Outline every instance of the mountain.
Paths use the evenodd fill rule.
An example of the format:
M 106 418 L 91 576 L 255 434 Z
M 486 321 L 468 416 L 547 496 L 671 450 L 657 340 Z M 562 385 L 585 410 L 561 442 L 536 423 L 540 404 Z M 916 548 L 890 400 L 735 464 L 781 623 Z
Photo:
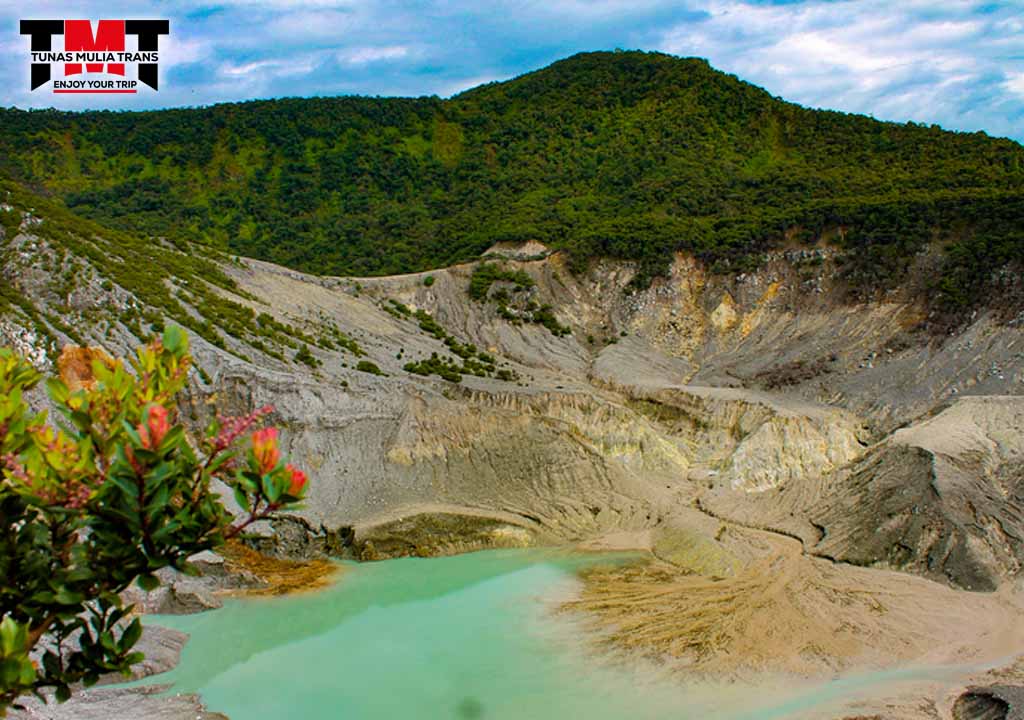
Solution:
M 722 521 L 801 538 L 807 553 L 867 565 L 880 563 L 973 589 L 996 587 L 1024 564 L 1024 479 L 1018 470 L 1024 453 L 1024 312 L 1008 318 L 1003 307 L 984 308 L 944 337 L 923 331 L 930 274 L 942 260 L 937 247 L 916 255 L 908 283 L 881 297 L 851 302 L 845 290 L 843 250 L 826 246 L 772 251 L 759 269 L 716 274 L 691 253 L 672 253 L 666 278 L 638 289 L 636 262 L 602 259 L 583 273 L 571 273 L 567 256 L 534 243 L 499 245 L 479 261 L 421 273 L 369 278 L 318 276 L 224 253 L 209 246 L 112 229 L 0 179 L 0 345 L 13 346 L 46 372 L 56 371 L 64 344 L 98 346 L 121 356 L 170 322 L 189 329 L 197 364 L 182 410 L 189 421 L 202 426 L 214 406 L 233 415 L 271 404 L 289 455 L 316 476 L 309 502 L 297 522 L 279 527 L 266 542 L 293 553 L 348 552 L 367 558 L 603 537 L 607 533 L 672 528 L 702 536 L 714 522 L 696 519 L 694 507 Z M 1024 294 L 1019 273 L 1006 278 L 1007 296 Z
M 643 563 L 583 574 L 578 605 L 620 646 L 654 655 L 676 654 L 690 669 L 736 679 L 749 669 L 804 677 L 950 662 L 950 683 L 977 685 L 956 668 L 1002 667 L 1019 634 L 1020 605 L 1013 599 L 1024 561 L 1024 214 L 1021 146 L 1009 141 L 797 107 L 696 61 L 642 53 L 592 53 L 451 98 L 283 100 L 143 113 L 0 112 L 0 346 L 13 346 L 47 374 L 59 371 L 65 344 L 96 346 L 122 356 L 170 322 L 187 328 L 196 362 L 178 411 L 191 428 L 203 427 L 215 412 L 239 416 L 269 404 L 286 455 L 312 475 L 308 500 L 295 516 L 256 530 L 246 542 L 287 556 L 341 556 L 366 560 L 538 545 L 645 551 Z M 899 717 L 938 717 L 939 711 L 901 686 L 901 701 L 916 703 Z
M 635 288 L 668 271 L 673 251 L 690 251 L 717 271 L 756 269 L 770 250 L 824 239 L 843 250 L 843 277 L 856 295 L 892 288 L 904 278 L 919 251 L 936 245 L 946 250 L 929 292 L 936 308 L 961 312 L 992 296 L 999 270 L 1024 258 L 1024 147 L 1009 140 L 802 108 L 712 68 L 703 60 L 640 52 L 582 53 L 513 80 L 481 86 L 447 100 L 349 97 L 273 100 L 149 112 L 0 111 L 0 170 L 81 215 L 121 230 L 193 242 L 315 273 L 373 275 L 434 269 L 476 257 L 495 242 L 536 240 L 567 253 L 577 273 L 597 256 L 640 261 Z

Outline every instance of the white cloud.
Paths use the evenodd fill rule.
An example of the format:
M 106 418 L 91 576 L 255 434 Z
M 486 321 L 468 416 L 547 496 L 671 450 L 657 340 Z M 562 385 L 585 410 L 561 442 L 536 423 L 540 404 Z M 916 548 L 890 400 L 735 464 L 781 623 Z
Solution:
M 293 42 L 297 40 L 308 42 L 325 39 L 341 42 L 347 39 L 357 26 L 357 18 L 347 9 L 326 8 L 315 10 L 303 9 L 298 11 L 278 13 L 274 15 L 274 20 L 268 24 L 268 31 L 273 34 L 280 40 Z M 268 13 L 261 5 L 260 11 L 266 15 Z
M 1003 84 L 1003 86 L 1010 92 L 1020 96 L 1022 98 L 1024 98 L 1024 72 L 1009 74 Z
M 360 65 L 378 61 L 395 60 L 404 58 L 410 54 L 409 47 L 398 45 L 393 46 L 373 47 L 362 47 L 348 48 L 338 53 L 338 61 L 353 65 Z
M 172 35 L 161 42 L 161 91 L 135 98 L 58 96 L 27 90 L 26 39 L 16 33 L 22 5 L 0 0 L 0 51 L 10 62 L 0 63 L 0 105 L 82 107 L 91 101 L 95 106 L 154 107 L 273 96 L 350 93 L 448 96 L 487 81 L 506 79 L 580 51 L 620 47 L 658 50 L 708 58 L 712 65 L 802 104 L 871 114 L 884 119 L 936 122 L 953 129 L 979 129 L 1024 140 L 1024 14 L 1019 0 L 999 4 L 984 0 L 937 3 L 932 0 L 804 0 L 775 5 L 763 0 L 455 0 L 185 0 L 173 3 L 155 0 L 108 0 L 103 14 L 108 17 L 169 17 Z M 95 0 L 35 0 L 32 17 L 95 16 Z
M 671 53 L 708 57 L 712 64 L 765 87 L 774 94 L 808 105 L 873 114 L 884 119 L 937 121 L 954 128 L 977 129 L 976 109 L 982 95 L 994 88 L 991 78 L 1005 76 L 1009 66 L 1022 67 L 1024 36 L 1011 30 L 1020 23 L 1009 7 L 1001 12 L 981 12 L 981 4 L 972 0 L 941 6 L 916 0 L 846 0 L 838 2 L 819 0 L 775 6 L 735 0 L 714 0 L 706 6 L 710 16 L 706 21 L 682 23 L 663 32 L 656 46 Z M 1019 134 L 1011 114 L 988 128 L 996 134 Z M 1017 80 L 1004 82 L 1005 89 L 1015 91 Z
M 245 8 L 257 8 L 261 10 L 306 10 L 310 8 L 332 9 L 345 8 L 354 8 L 368 4 L 359 0 L 221 0 L 215 4 L 219 7 L 232 8 L 236 7 Z M 203 0 L 190 0 L 180 4 L 195 9 L 204 9 L 210 7 L 210 2 Z
M 267 60 L 248 63 L 240 65 L 235 65 L 228 63 L 222 64 L 219 70 L 221 74 L 232 77 L 247 76 L 259 71 L 280 65 L 280 61 Z
M 165 69 L 178 65 L 198 62 L 206 59 L 212 55 L 213 49 L 208 43 L 198 39 L 182 38 L 174 36 L 165 39 L 161 46 L 159 58 L 162 65 Z
M 635 15 L 640 10 L 657 8 L 666 4 L 663 0 L 540 0 L 528 4 L 527 11 L 555 15 L 594 19 L 607 18 Z
M 305 75 L 313 71 L 317 64 L 316 58 L 311 56 L 303 58 L 289 58 L 285 60 L 264 60 L 241 64 L 224 63 L 217 69 L 221 75 L 232 78 L 258 78 L 263 80 L 300 75 Z
M 506 78 L 490 75 L 475 75 L 457 79 L 446 84 L 436 89 L 435 93 L 441 97 L 448 97 L 481 85 Z

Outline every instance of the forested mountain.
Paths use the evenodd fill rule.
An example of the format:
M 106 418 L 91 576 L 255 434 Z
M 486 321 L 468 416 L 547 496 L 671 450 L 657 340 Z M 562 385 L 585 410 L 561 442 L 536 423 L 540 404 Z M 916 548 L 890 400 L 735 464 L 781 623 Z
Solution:
M 641 260 L 641 283 L 664 270 L 674 249 L 691 250 L 718 269 L 750 268 L 764 250 L 784 242 L 812 241 L 823 234 L 848 249 L 850 282 L 875 287 L 897 282 L 913 255 L 924 246 L 947 246 L 947 263 L 937 287 L 946 303 L 959 307 L 979 298 L 995 270 L 1024 258 L 1024 147 L 1012 141 L 918 125 L 885 123 L 862 116 L 805 109 L 714 69 L 701 60 L 638 52 L 580 54 L 507 82 L 487 84 L 446 100 L 348 97 L 273 100 L 149 112 L 0 111 L 0 170 L 61 201 L 76 213 L 123 229 L 202 242 L 309 271 L 334 274 L 386 274 L 441 266 L 476 256 L 495 241 L 535 239 L 569 252 L 577 269 L 597 255 Z

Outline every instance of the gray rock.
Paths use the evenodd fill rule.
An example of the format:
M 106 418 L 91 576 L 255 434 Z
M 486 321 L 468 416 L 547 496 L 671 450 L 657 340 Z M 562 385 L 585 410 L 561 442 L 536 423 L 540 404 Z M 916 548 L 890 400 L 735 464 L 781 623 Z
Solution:
M 220 591 L 262 587 L 264 583 L 249 571 L 229 571 L 222 556 L 212 552 L 204 552 L 190 558 L 190 563 L 201 573 L 198 577 L 183 574 L 169 568 L 162 569 L 156 573 L 162 584 L 152 591 L 146 592 L 134 585 L 121 594 L 124 600 L 135 605 L 138 612 L 149 614 L 189 614 L 222 607 L 218 594 Z
M 45 705 L 35 700 L 27 701 L 25 710 L 11 712 L 8 716 L 14 720 L 228 720 L 226 715 L 207 711 L 197 695 L 161 695 L 169 686 L 150 686 L 141 688 L 123 689 L 90 689 L 76 694 L 67 703 L 59 704 L 52 700 Z
M 132 674 L 128 680 L 136 680 L 169 671 L 178 664 L 181 652 L 188 640 L 188 634 L 160 626 L 146 624 L 143 629 L 143 633 L 134 649 L 144 653 L 145 657 L 141 663 L 132 667 Z M 119 675 L 105 675 L 100 680 L 100 685 L 122 683 L 127 679 Z
M 122 594 L 123 599 L 128 603 L 134 604 L 137 611 L 147 614 L 188 614 L 221 607 L 221 603 L 214 593 L 221 586 L 207 579 L 186 577 L 172 571 L 162 571 L 158 573 L 162 584 L 154 590 L 147 592 L 133 586 Z
M 954 720 L 1024 720 L 1024 687 L 1001 685 L 995 685 L 986 687 L 971 687 L 956 700 L 952 710 Z

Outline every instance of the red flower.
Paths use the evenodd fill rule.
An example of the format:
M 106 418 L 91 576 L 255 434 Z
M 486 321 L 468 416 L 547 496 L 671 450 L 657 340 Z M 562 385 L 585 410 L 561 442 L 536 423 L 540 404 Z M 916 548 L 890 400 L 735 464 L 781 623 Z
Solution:
M 171 427 L 168 418 L 168 410 L 161 405 L 153 405 L 149 407 L 146 423 L 137 426 L 138 433 L 142 442 L 142 447 L 148 450 L 156 450 L 159 446 Z
M 300 497 L 308 480 L 307 475 L 302 471 L 287 463 L 286 470 L 290 475 L 290 485 L 288 490 L 288 494 L 294 497 Z
M 277 428 L 264 428 L 252 434 L 253 454 L 258 464 L 260 472 L 264 474 L 271 472 L 278 464 L 280 457 L 280 451 L 277 445 L 278 433 Z

